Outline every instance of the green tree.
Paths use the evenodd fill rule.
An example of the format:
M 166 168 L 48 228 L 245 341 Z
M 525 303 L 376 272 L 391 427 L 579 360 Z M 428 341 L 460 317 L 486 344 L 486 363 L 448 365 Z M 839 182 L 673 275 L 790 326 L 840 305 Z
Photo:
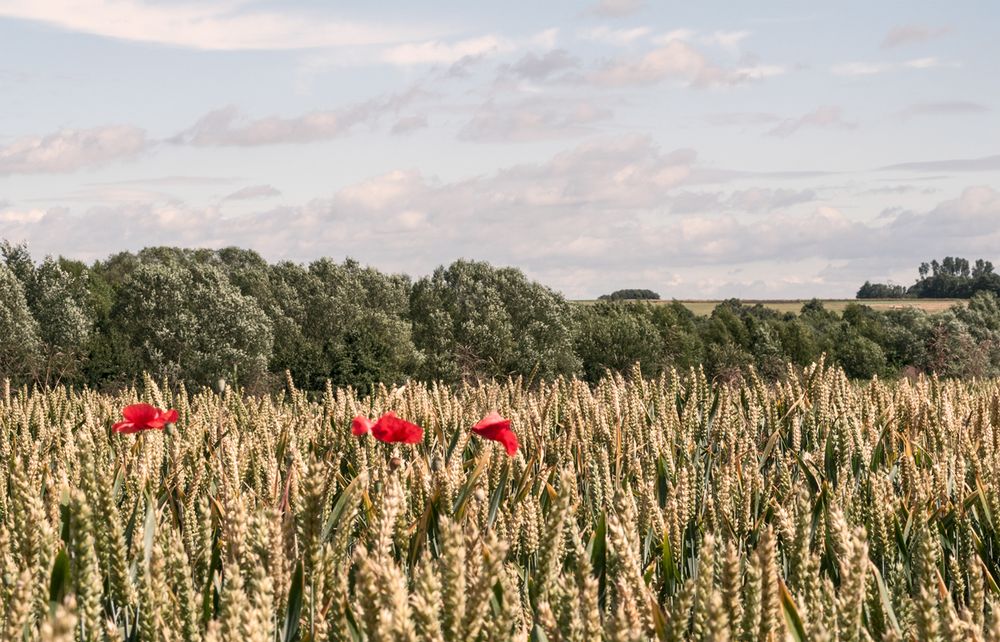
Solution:
M 654 322 L 651 305 L 636 303 L 616 303 L 600 301 L 593 305 L 581 306 L 578 311 L 575 350 L 581 361 L 586 379 L 593 382 L 601 378 L 607 370 L 623 372 L 639 362 L 643 376 L 653 377 L 668 366 L 665 342 L 661 330 Z
M 87 272 L 84 266 L 68 262 L 69 271 L 63 267 L 65 262 L 48 257 L 40 265 L 36 266 L 25 244 L 13 245 L 5 240 L 0 246 L 0 252 L 8 269 L 20 282 L 25 300 L 36 324 L 39 341 L 36 347 L 36 363 L 40 382 L 44 384 L 56 384 L 67 380 L 72 382 L 84 363 L 93 327 L 93 320 L 87 297 Z
M 195 384 L 212 384 L 220 377 L 235 378 L 238 383 L 255 385 L 266 372 L 273 341 L 272 329 L 267 317 L 253 298 L 242 295 L 226 278 L 225 274 L 215 266 L 200 264 L 185 265 L 152 262 L 140 264 L 126 277 L 120 288 L 112 315 L 117 325 L 137 354 L 142 367 L 156 374 L 179 378 Z
M 699 334 L 699 328 L 703 319 L 677 300 L 668 303 L 651 306 L 653 324 L 657 327 L 663 338 L 665 354 L 664 363 L 681 370 L 699 365 L 703 360 L 704 345 Z
M 308 270 L 310 286 L 306 294 L 306 318 L 305 336 L 320 347 L 325 376 L 338 385 L 363 385 L 379 382 L 401 382 L 416 366 L 420 357 L 413 344 L 408 316 L 409 306 L 409 280 L 405 277 L 386 275 L 350 259 L 339 265 L 326 258 L 310 264 Z
M 886 366 L 885 354 L 880 346 L 870 339 L 859 334 L 855 331 L 847 330 L 844 337 L 837 345 L 834 355 L 836 360 L 851 378 L 870 378 L 876 375 L 883 374 Z
M 571 308 L 564 298 L 543 285 L 528 280 L 520 270 L 512 268 L 496 268 L 486 263 L 460 260 L 446 268 L 441 267 L 414 285 L 411 297 L 411 314 L 414 330 L 414 341 L 426 358 L 420 371 L 424 378 L 451 381 L 480 377 L 498 377 L 534 373 L 543 378 L 578 372 L 581 363 L 573 350 L 573 333 Z
M 32 376 L 36 368 L 41 346 L 38 326 L 29 309 L 22 284 L 15 274 L 6 264 L 0 263 L 0 377 L 10 378 L 16 382 L 25 381 Z
M 613 301 L 628 300 L 658 300 L 662 297 L 657 292 L 647 289 L 620 289 L 608 294 L 599 296 L 597 300 L 605 301 L 609 300 Z
M 983 291 L 974 295 L 965 306 L 955 305 L 947 314 L 954 315 L 955 319 L 963 325 L 973 347 L 963 358 L 966 362 L 964 376 L 1000 376 L 1000 298 L 991 291 Z
M 409 281 L 406 277 L 387 275 L 349 260 L 340 265 L 326 258 L 306 266 L 285 262 L 272 267 L 267 276 L 269 295 L 257 294 L 276 331 L 272 369 L 278 371 L 289 370 L 298 385 L 311 389 L 321 388 L 328 380 L 337 385 L 367 386 L 377 382 L 400 383 L 413 372 L 421 358 L 413 344 L 409 319 Z
M 62 267 L 59 262 L 47 257 L 35 272 L 29 298 L 33 314 L 38 323 L 43 346 L 44 383 L 57 383 L 73 377 L 81 371 L 93 328 L 93 321 L 87 305 L 86 272 L 75 278 Z

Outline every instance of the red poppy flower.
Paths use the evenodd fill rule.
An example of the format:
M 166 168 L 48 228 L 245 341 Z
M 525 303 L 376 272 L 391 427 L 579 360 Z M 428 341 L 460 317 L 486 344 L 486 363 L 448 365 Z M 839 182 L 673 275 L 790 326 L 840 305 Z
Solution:
M 504 446 L 509 456 L 515 456 L 518 449 L 518 440 L 516 435 L 510 428 L 511 420 L 504 418 L 494 410 L 482 419 L 471 428 L 473 432 L 486 439 L 499 442 Z
M 376 439 L 389 443 L 407 443 L 412 444 L 422 441 L 423 429 L 419 426 L 401 419 L 392 412 L 388 412 L 380 417 L 371 428 L 371 432 Z
M 176 410 L 172 409 L 165 411 L 145 403 L 140 403 L 127 406 L 122 411 L 124 420 L 114 424 L 113 428 L 114 432 L 129 434 L 147 430 L 162 429 L 167 423 L 174 423 L 178 421 L 178 414 Z
M 352 419 L 351 426 L 351 431 L 354 436 L 361 436 L 367 434 L 376 423 L 362 415 L 357 415 Z

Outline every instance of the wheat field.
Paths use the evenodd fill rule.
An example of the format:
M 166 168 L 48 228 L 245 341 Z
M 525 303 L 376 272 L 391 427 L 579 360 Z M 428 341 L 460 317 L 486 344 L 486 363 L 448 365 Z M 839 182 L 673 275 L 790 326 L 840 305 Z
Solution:
M 0 562 L 3 639 L 90 640 L 845 640 L 1000 640 L 1000 544 L 994 515 L 1000 516 L 1000 381 L 849 382 L 841 371 L 818 364 L 771 385 L 752 378 L 741 386 L 712 385 L 698 371 L 648 380 L 610 376 L 594 386 L 568 379 L 530 386 L 513 380 L 459 388 L 414 384 L 364 395 L 339 389 L 313 399 L 292 388 L 273 398 L 198 392 L 151 381 L 113 396 L 86 390 L 4 390 L 0 406 L 0 450 L 9 467 L 0 480 Z M 352 416 L 391 410 L 425 427 L 422 444 L 387 444 L 350 434 Z M 178 410 L 180 421 L 164 430 L 123 436 L 110 431 L 123 406 L 139 400 Z M 469 432 L 469 426 L 492 409 L 511 419 L 522 446 L 515 456 Z

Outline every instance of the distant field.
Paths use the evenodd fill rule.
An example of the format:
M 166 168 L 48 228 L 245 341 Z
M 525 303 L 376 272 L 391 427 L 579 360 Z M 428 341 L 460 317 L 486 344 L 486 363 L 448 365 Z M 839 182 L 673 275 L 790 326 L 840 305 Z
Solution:
M 842 312 L 849 303 L 860 303 L 877 310 L 885 310 L 897 308 L 912 307 L 921 309 L 927 312 L 937 312 L 945 310 L 957 303 L 965 303 L 960 299 L 868 299 L 864 300 L 850 299 L 823 300 L 824 305 L 829 311 Z M 761 304 L 781 312 L 789 312 L 798 313 L 806 300 L 762 300 L 742 299 L 743 303 L 749 305 Z M 708 315 L 722 301 L 718 300 L 683 300 L 679 301 L 698 315 Z M 593 300 L 582 300 L 576 302 L 586 304 L 593 303 Z M 659 300 L 654 303 L 669 303 L 671 300 Z

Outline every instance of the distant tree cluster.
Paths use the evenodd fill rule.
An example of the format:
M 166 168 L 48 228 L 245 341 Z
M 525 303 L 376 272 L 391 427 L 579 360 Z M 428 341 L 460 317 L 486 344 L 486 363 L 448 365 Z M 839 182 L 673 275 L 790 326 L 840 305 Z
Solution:
M 157 247 L 116 255 L 89 265 L 64 258 L 47 258 L 36 264 L 24 246 L 3 244 L 0 248 L 0 376 L 18 384 L 71 384 L 102 388 L 130 385 L 144 372 L 198 386 L 225 381 L 259 391 L 281 385 L 287 370 L 301 389 L 321 390 L 326 383 L 364 388 L 379 382 L 396 385 L 413 378 L 455 384 L 479 379 L 523 376 L 532 381 L 572 374 L 593 382 L 609 371 L 629 371 L 636 362 L 645 376 L 700 367 L 711 377 L 735 381 L 752 370 L 771 379 L 783 376 L 789 363 L 806 365 L 825 356 L 855 377 L 893 376 L 912 369 L 954 377 L 1000 375 L 1000 302 L 991 290 L 977 292 L 967 303 L 933 315 L 912 308 L 880 312 L 856 303 L 838 315 L 812 300 L 796 315 L 728 299 L 707 316 L 697 316 L 680 303 L 605 300 L 577 306 L 513 268 L 498 268 L 482 262 L 458 261 L 416 281 L 362 266 L 353 260 L 269 263 L 250 250 L 191 250 Z M 969 269 L 969 276 L 993 273 L 985 266 Z
M 908 288 L 902 285 L 879 283 L 872 283 L 869 281 L 865 281 L 856 294 L 856 298 L 861 299 L 897 299 L 906 298 L 908 294 Z
M 968 260 L 955 257 L 947 257 L 940 262 L 934 260 L 929 263 L 922 263 L 919 269 L 920 279 L 909 289 L 917 298 L 968 298 L 981 291 L 989 291 L 1000 295 L 1000 276 L 995 272 L 992 262 L 981 259 L 976 260 L 971 266 Z
M 857 299 L 904 298 L 969 298 L 979 292 L 989 291 L 1000 296 L 1000 275 L 995 272 L 992 262 L 979 258 L 972 264 L 966 259 L 958 257 L 946 257 L 941 261 L 923 262 L 918 269 L 919 279 L 909 288 L 899 285 L 865 282 L 857 292 Z
M 658 300 L 661 298 L 659 293 L 648 289 L 620 289 L 608 294 L 599 296 L 597 300 L 608 301 L 637 300 Z

